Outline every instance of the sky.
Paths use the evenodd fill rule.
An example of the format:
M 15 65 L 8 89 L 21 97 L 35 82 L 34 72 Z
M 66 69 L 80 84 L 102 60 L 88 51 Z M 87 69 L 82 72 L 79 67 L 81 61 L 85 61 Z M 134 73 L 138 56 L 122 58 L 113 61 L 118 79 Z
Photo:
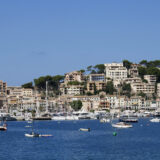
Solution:
M 7 82 L 8 86 L 16 86 L 21 85 L 41 76 L 50 75 L 54 76 L 58 74 L 63 75 L 64 73 L 87 68 L 87 66 L 105 63 L 120 62 L 124 59 L 127 59 L 133 62 L 139 62 L 144 59 L 151 60 L 160 59 L 160 0 L 75 0 L 1 0 L 0 3 L 0 80 Z

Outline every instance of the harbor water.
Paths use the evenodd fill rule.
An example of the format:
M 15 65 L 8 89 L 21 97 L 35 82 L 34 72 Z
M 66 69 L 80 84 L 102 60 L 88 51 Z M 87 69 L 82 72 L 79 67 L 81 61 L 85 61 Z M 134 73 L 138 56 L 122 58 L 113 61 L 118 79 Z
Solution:
M 153 123 L 149 122 L 149 119 L 142 119 L 137 123 L 133 123 L 133 128 L 125 129 L 116 129 L 112 128 L 110 123 L 101 123 L 97 120 L 64 121 L 59 122 L 55 121 L 35 121 L 34 126 L 35 131 L 41 134 L 50 134 L 54 135 L 51 137 L 29 138 L 24 136 L 24 134 L 30 132 L 32 128 L 27 128 L 24 126 L 30 125 L 25 122 L 8 122 L 8 130 L 0 133 L 0 159 L 3 160 L 69 160 L 135 160 L 133 159 L 142 160 L 160 160 L 160 123 Z M 92 130 L 89 132 L 85 132 L 79 131 L 79 128 L 89 128 Z M 117 133 L 115 137 L 114 135 L 115 131 Z

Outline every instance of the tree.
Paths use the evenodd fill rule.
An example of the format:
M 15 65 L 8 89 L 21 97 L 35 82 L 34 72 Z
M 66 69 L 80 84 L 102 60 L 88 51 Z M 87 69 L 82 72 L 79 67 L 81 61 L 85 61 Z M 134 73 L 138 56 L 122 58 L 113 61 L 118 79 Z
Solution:
M 142 92 L 138 93 L 138 96 L 140 96 L 144 98 L 145 96 L 146 98 L 146 94 L 141 91 Z
M 69 84 L 67 85 L 83 85 L 83 83 L 76 81 L 71 81 L 67 83 Z
M 131 62 L 127 60 L 123 60 L 123 66 L 127 68 L 128 69 L 130 69 L 132 62 Z
M 94 83 L 94 95 L 98 94 L 97 93 L 96 83 L 95 85 Z
M 80 110 L 81 109 L 83 104 L 82 103 L 80 100 L 76 100 L 78 101 L 74 101 L 70 102 L 71 107 L 76 111 Z
M 29 82 L 24 84 L 23 83 L 22 88 L 29 88 L 33 89 L 34 87 L 33 86 L 33 82 Z
M 123 83 L 122 88 L 122 94 L 127 96 L 130 97 L 131 95 L 131 85 L 129 84 Z
M 147 60 L 142 60 L 139 64 L 146 66 L 147 66 Z
M 48 81 L 48 88 L 54 90 L 58 90 L 59 83 L 63 81 L 64 80 L 64 76 L 59 75 L 53 76 L 48 75 L 46 76 L 42 76 L 36 79 L 34 79 L 35 86 L 39 89 L 41 90 L 45 90 L 46 88 L 46 81 Z
M 95 71 L 100 74 L 100 73 L 104 73 L 105 69 L 105 68 L 104 64 L 98 64 L 93 67 L 97 70 Z
M 83 69 L 79 70 L 78 72 L 85 73 L 85 70 Z
M 140 66 L 139 68 L 138 66 L 138 70 L 139 76 L 143 79 L 144 79 L 144 75 L 146 75 L 147 71 L 148 70 L 144 67 Z
M 113 92 L 116 91 L 115 89 L 112 81 L 108 81 L 106 85 L 106 93 L 113 95 Z
M 122 88 L 123 91 L 126 91 L 131 92 L 131 85 L 129 84 L 123 83 Z
M 90 72 L 91 72 L 92 68 L 92 65 L 91 65 L 87 67 L 87 71 Z

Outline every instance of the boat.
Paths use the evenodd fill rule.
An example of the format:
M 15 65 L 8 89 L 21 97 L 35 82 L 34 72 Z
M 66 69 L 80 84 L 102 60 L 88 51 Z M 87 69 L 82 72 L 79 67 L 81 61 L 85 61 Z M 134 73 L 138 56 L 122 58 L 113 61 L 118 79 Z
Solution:
M 25 134 L 26 137 L 34 138 L 35 136 L 35 138 L 38 137 L 52 137 L 52 135 L 50 134 L 38 134 L 33 132 L 29 134 Z
M 110 119 L 105 118 L 101 118 L 100 121 L 101 123 L 105 123 L 108 122 L 109 124 L 110 120 Z
M 160 122 L 160 118 L 154 118 L 149 121 L 151 122 Z
M 80 128 L 79 131 L 81 131 L 90 132 L 90 128 Z
M 52 120 L 58 121 L 62 121 L 66 120 L 66 116 L 65 118 L 64 114 L 60 113 L 55 113 L 57 114 L 53 114 Z
M 41 137 L 41 135 L 33 132 L 29 134 L 27 133 L 24 135 L 27 137 L 32 137 L 30 138 L 37 137 Z
M 4 124 L 0 126 L 0 131 L 6 131 L 7 130 L 7 126 L 6 123 L 2 123 Z
M 119 121 L 122 122 L 138 122 L 138 120 L 137 116 L 132 116 L 134 115 L 130 116 L 124 115 L 125 116 L 120 116 Z
M 119 122 L 115 124 L 112 124 L 112 127 L 117 128 L 132 128 L 133 126 L 131 124 L 123 122 Z
M 78 119 L 81 120 L 87 119 L 91 119 L 91 118 L 88 112 L 79 112 L 79 114 Z
M 4 126 L 0 126 L 0 131 L 6 131 L 7 130 L 7 126 L 3 125 Z
M 127 110 L 122 113 L 121 114 L 119 118 L 119 121 L 122 122 L 138 122 L 138 118 L 137 114 L 132 112 L 133 111 Z

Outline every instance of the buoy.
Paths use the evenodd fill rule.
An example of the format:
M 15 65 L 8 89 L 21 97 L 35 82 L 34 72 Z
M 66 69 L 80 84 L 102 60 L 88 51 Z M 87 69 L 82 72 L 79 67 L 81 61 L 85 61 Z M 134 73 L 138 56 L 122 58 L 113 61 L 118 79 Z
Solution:
M 117 136 L 117 132 L 113 132 L 113 136 Z

